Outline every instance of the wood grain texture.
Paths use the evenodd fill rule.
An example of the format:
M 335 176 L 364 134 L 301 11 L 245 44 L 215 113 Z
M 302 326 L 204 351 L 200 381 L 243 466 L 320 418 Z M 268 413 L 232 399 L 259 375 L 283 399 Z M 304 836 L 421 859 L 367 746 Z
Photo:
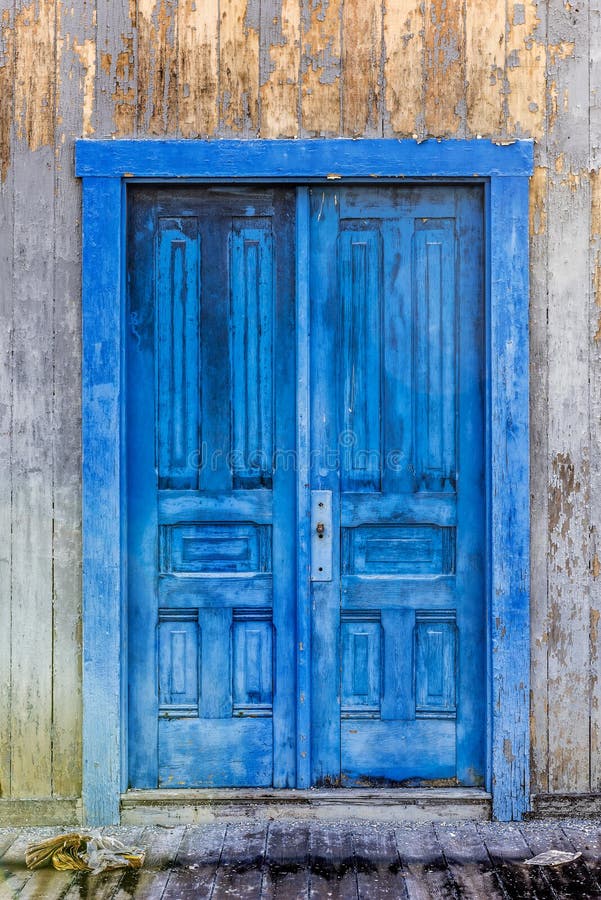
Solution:
M 342 17 L 342 89 L 343 133 L 353 137 L 363 136 L 368 137 L 381 136 L 381 88 L 383 63 L 381 35 L 382 29 L 382 5 L 380 0 L 362 0 L 362 3 L 344 3 Z
M 255 0 L 221 0 L 220 5 L 220 28 L 219 33 L 220 77 L 219 114 L 221 135 L 236 134 L 248 137 L 257 135 L 259 127 L 259 8 Z
M 96 70 L 94 122 L 97 135 L 123 137 L 135 134 L 137 117 L 137 81 L 136 77 L 137 57 L 136 0 L 96 0 L 91 14 L 95 16 Z
M 149 135 L 173 134 L 177 130 L 178 110 L 178 70 L 176 14 L 177 0 L 139 0 L 137 7 L 137 107 L 136 112 L 138 129 Z
M 279 0 L 279 2 L 261 4 L 260 100 L 261 112 L 260 137 L 265 138 L 297 137 L 299 129 L 299 117 L 300 33 L 300 0 Z
M 341 28 L 342 0 L 329 0 L 324 4 L 310 0 L 303 0 L 301 34 L 301 133 L 307 135 L 328 137 L 340 134 L 341 124 Z
M 188 0 L 182 0 L 177 8 L 178 102 L 179 132 L 184 138 L 205 137 L 215 134 L 218 121 L 218 45 L 219 25 L 218 4 Z
M 595 138 L 601 133 L 601 42 L 591 39 L 589 50 L 589 135 L 590 155 L 589 164 L 591 191 L 590 232 L 590 283 L 591 287 L 589 336 L 590 344 L 590 452 L 591 456 L 590 477 L 591 498 L 598 497 L 601 490 L 601 437 L 596 426 L 601 420 L 601 168 L 600 141 Z M 601 615 L 601 521 L 597 504 L 593 499 L 590 510 L 591 547 L 590 558 L 591 674 L 591 704 L 590 789 L 595 792 L 601 790 L 601 648 L 599 631 Z M 597 35 L 601 26 L 601 2 L 595 0 L 589 6 L 589 35 Z
M 52 789 L 52 660 L 53 656 L 52 569 L 53 500 L 52 428 L 53 414 L 53 294 L 54 266 L 53 229 L 55 210 L 55 172 L 54 139 L 56 84 L 55 79 L 55 8 L 44 4 L 18 7 L 15 16 L 15 105 L 16 138 L 13 151 L 13 293 L 14 303 L 12 373 L 12 558 L 11 581 L 12 611 L 11 660 L 12 681 L 10 723 L 13 751 L 11 761 L 11 795 L 17 797 L 50 796 Z M 39 79 L 29 78 L 35 60 L 40 60 Z
M 419 0 L 387 0 L 384 5 L 383 26 L 384 54 L 384 81 L 385 101 L 384 126 L 386 135 L 412 136 L 423 132 L 423 120 L 424 6 Z
M 13 4 L 7 0 L 2 0 L 0 22 L 0 76 L 2 95 L 5 99 L 0 116 L 0 157 L 2 161 L 0 175 L 0 268 L 4 275 L 0 280 L 0 320 L 4 324 L 0 331 L 0 442 L 0 565 L 0 682 L 5 687 L 0 692 L 0 797 L 11 796 L 11 702 L 12 558 L 12 386 L 13 280 L 13 221 L 14 171 L 10 163 L 12 155 L 12 128 L 13 108 L 12 87 L 14 76 L 14 46 L 12 26 Z
M 463 4 L 446 0 L 426 0 L 424 7 L 424 77 L 425 85 L 424 108 L 424 125 L 426 134 L 442 137 L 453 136 L 462 136 L 465 120 L 464 88 L 465 84 L 465 25 Z
M 585 791 L 589 789 L 590 666 L 590 476 L 589 419 L 590 273 L 589 246 L 591 203 L 590 182 L 585 173 L 589 160 L 588 103 L 580 98 L 581 85 L 588 84 L 588 17 L 584 9 L 567 8 L 563 2 L 552 0 L 549 4 L 549 40 L 559 44 L 568 34 L 575 42 L 574 53 L 564 59 L 557 57 L 549 70 L 567 104 L 560 102 L 549 136 L 550 187 L 547 218 L 549 279 L 548 284 L 548 340 L 547 359 L 549 394 L 548 409 L 549 648 L 548 653 L 549 791 Z
M 468 133 L 495 136 L 502 134 L 505 124 L 504 94 L 506 29 L 505 20 L 506 0 L 488 0 L 485 7 L 478 3 L 467 3 L 465 8 L 466 24 L 465 66 L 466 86 L 465 101 Z

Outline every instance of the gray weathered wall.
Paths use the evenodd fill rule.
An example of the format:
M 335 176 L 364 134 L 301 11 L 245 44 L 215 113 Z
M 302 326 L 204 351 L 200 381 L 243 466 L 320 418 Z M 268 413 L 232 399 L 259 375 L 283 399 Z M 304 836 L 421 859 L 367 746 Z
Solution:
M 80 796 L 81 717 L 80 602 L 80 189 L 73 175 L 73 139 L 80 136 L 287 137 L 353 136 L 534 137 L 537 142 L 531 206 L 532 494 L 532 699 L 533 791 L 597 791 L 601 786 L 598 629 L 601 558 L 597 535 L 601 490 L 601 0 L 472 0 L 184 0 L 0 0 L 0 798 L 56 798 L 56 816 L 70 815 L 75 807 L 58 801 Z

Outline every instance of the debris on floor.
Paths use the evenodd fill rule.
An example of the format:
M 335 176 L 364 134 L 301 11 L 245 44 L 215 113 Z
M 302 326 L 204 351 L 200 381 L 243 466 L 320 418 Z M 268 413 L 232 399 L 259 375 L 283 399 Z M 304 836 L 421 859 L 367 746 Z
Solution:
M 84 834 L 74 832 L 56 836 L 40 842 L 29 844 L 26 849 L 25 859 L 27 868 L 34 869 L 52 865 L 58 871 L 73 870 L 85 871 L 98 874 L 106 870 L 125 868 L 140 868 L 144 863 L 145 853 L 141 848 L 127 846 L 117 839 L 97 833 Z
M 524 861 L 524 865 L 535 866 L 560 866 L 577 860 L 582 856 L 582 852 L 570 852 L 553 849 L 550 849 Z

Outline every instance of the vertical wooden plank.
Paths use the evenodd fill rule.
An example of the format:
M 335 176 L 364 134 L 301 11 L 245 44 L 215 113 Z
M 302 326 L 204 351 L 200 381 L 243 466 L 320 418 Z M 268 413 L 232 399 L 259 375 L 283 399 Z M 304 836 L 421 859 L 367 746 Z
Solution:
M 507 6 L 505 78 L 508 116 L 507 121 L 507 130 L 511 136 L 540 138 L 544 134 L 546 98 L 546 53 L 544 31 L 540 27 L 540 10 L 545 5 L 532 2 L 509 2 Z
M 591 498 L 598 497 L 601 490 L 601 441 L 599 431 L 601 419 L 601 150 L 599 138 L 601 131 L 601 41 L 590 40 L 589 128 L 590 156 L 589 167 L 591 175 L 590 278 L 592 284 L 590 335 L 590 406 Z M 591 790 L 596 792 L 601 789 L 601 702 L 599 698 L 599 690 L 601 686 L 601 653 L 599 639 L 599 631 L 601 615 L 601 518 L 598 511 L 598 503 L 593 502 L 590 509 L 592 539 L 590 570 L 591 580 L 591 746 L 590 750 Z M 601 0 L 593 0 L 589 5 L 589 35 L 601 34 Z
M 349 2 L 343 4 L 342 17 L 342 92 L 343 134 L 354 137 L 382 136 L 381 100 L 381 89 L 383 58 L 382 33 L 382 0 L 362 0 L 361 4 Z
M 300 116 L 299 103 L 300 32 L 300 0 L 273 0 L 261 3 L 260 56 L 260 103 L 261 107 L 260 136 L 264 138 L 298 137 Z
M 549 422 L 548 426 L 549 566 L 549 646 L 548 650 L 549 762 L 549 791 L 589 791 L 590 692 L 590 534 L 589 530 L 590 482 L 589 429 L 590 279 L 589 238 L 590 234 L 591 190 L 587 172 L 589 156 L 588 92 L 589 66 L 588 11 L 583 7 L 567 7 L 562 0 L 550 0 L 548 11 L 549 42 L 558 46 L 568 35 L 574 42 L 573 53 L 565 58 L 556 53 L 550 61 L 550 77 L 556 82 L 560 100 L 548 138 L 550 182 L 547 223 L 549 252 L 548 317 Z
M 549 395 L 547 359 L 548 349 L 547 326 L 548 306 L 548 243 L 547 239 L 548 173 L 546 165 L 537 165 L 530 183 L 530 260 L 531 282 L 530 319 L 531 380 L 538 388 L 531 392 L 530 408 L 531 430 L 531 723 L 532 792 L 548 791 L 548 678 L 547 665 L 548 643 L 548 498 L 547 475 L 548 439 L 548 399 Z
M 302 0 L 301 57 L 301 131 L 306 135 L 326 137 L 340 134 L 341 124 L 341 28 L 342 0 Z
M 185 138 L 210 137 L 215 133 L 218 121 L 218 48 L 219 4 L 192 0 L 181 0 L 177 7 L 178 100 L 179 133 Z
M 503 133 L 505 122 L 504 99 L 506 10 L 506 0 L 486 0 L 485 3 L 467 3 L 465 8 L 466 22 L 465 64 L 466 70 L 466 101 L 467 131 L 468 135 L 498 136 Z
M 528 752 L 529 740 L 529 680 L 530 658 L 529 623 L 529 439 L 528 402 L 528 180 L 516 177 L 491 178 L 490 199 L 490 265 L 494 274 L 490 288 L 490 462 L 489 485 L 491 583 L 494 587 L 491 600 L 493 680 L 492 691 L 492 743 L 493 811 L 496 818 L 503 820 L 519 819 L 528 807 L 530 784 Z
M 254 0 L 220 0 L 219 58 L 220 86 L 219 106 L 220 130 L 221 134 L 237 134 L 247 137 L 257 135 L 259 127 L 259 4 Z
M 296 408 L 297 430 L 296 436 L 297 468 L 297 631 L 296 639 L 297 655 L 297 788 L 308 788 L 311 782 L 311 615 L 310 576 L 310 477 L 309 466 L 310 452 L 309 435 L 310 391 L 309 338 L 309 270 L 310 260 L 309 229 L 310 201 L 308 187 L 298 187 L 296 197 L 296 317 L 297 337 Z
M 12 490 L 13 502 L 12 533 L 12 696 L 11 700 L 12 794 L 21 798 L 51 795 L 52 636 L 52 442 L 48 439 L 52 432 L 53 332 L 53 257 L 54 179 L 55 54 L 55 10 L 53 4 L 43 2 L 36 6 L 19 6 L 15 21 L 15 83 L 17 139 L 13 149 L 14 189 L 13 297 L 14 309 Z M 31 78 L 32 67 L 36 66 L 36 78 Z
M 396 135 L 410 137 L 423 132 L 423 107 L 424 85 L 423 76 L 424 54 L 424 8 L 421 0 L 385 0 L 383 21 L 384 33 L 384 88 L 385 92 L 384 135 Z
M 122 137 L 134 135 L 136 126 L 136 48 L 135 44 L 136 0 L 95 0 L 92 11 L 96 16 L 96 74 L 94 123 L 97 135 L 103 137 L 113 136 Z
M 137 8 L 137 45 L 136 49 L 137 73 L 137 128 L 148 135 L 172 134 L 176 131 L 178 115 L 178 61 L 176 16 L 177 0 L 139 0 Z
M 442 0 L 425 0 L 424 33 L 425 48 L 424 53 L 425 106 L 424 113 L 426 134 L 438 137 L 460 136 L 465 128 L 464 82 L 465 76 L 465 35 L 464 4 Z
M 91 178 L 84 181 L 83 196 L 85 226 L 83 236 L 83 382 L 82 395 L 83 485 L 82 510 L 83 532 L 83 587 L 85 600 L 83 624 L 83 741 L 84 745 L 83 800 L 85 821 L 91 825 L 118 824 L 121 781 L 121 754 L 122 732 L 120 687 L 121 673 L 115 662 L 121 659 L 122 574 L 121 569 L 122 533 L 121 386 L 121 215 L 122 189 L 119 179 Z
M 4 324 L 0 330 L 0 547 L 0 651 L 0 684 L 4 686 L 0 693 L 0 797 L 10 797 L 11 736 L 10 732 L 11 678 L 11 624 L 12 488 L 11 479 L 12 411 L 13 254 L 13 212 L 14 170 L 11 164 L 14 78 L 13 0 L 0 0 L 0 89 L 3 100 L 0 109 L 0 268 L 4 276 L 0 280 L 0 321 Z
M 53 621 L 54 625 L 53 680 L 53 794 L 60 796 L 80 796 L 81 792 L 81 386 L 81 325 L 80 302 L 81 280 L 81 195 L 79 184 L 73 180 L 72 138 L 82 133 L 89 135 L 93 122 L 95 82 L 95 45 L 94 4 L 85 2 L 79 9 L 66 6 L 62 16 L 62 53 L 56 70 L 61 86 L 58 94 L 55 192 L 54 373 L 53 450 L 54 529 L 53 534 Z

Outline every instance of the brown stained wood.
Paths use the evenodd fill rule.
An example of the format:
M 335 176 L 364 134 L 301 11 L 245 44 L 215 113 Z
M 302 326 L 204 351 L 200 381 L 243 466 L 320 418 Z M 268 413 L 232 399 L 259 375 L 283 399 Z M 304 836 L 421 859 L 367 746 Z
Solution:
M 232 134 L 243 136 L 257 136 L 259 126 L 259 24 L 255 0 L 221 0 L 219 7 L 220 13 L 219 43 L 220 47 L 220 86 L 219 111 L 221 131 L 223 135 Z
M 544 131 L 546 96 L 545 74 L 546 56 L 544 38 L 544 33 L 539 31 L 540 25 L 538 4 L 530 2 L 509 4 L 508 9 L 506 55 L 506 71 L 508 116 L 507 129 L 511 136 L 540 138 Z
M 468 134 L 497 137 L 503 133 L 505 124 L 504 98 L 505 50 L 505 20 L 506 4 L 505 0 L 484 0 L 484 2 L 468 2 L 465 7 L 466 21 L 465 70 L 466 80 L 466 112 Z
M 357 874 L 352 842 L 348 832 L 326 826 L 315 825 L 311 828 L 309 853 L 311 876 L 309 898 L 319 900 L 323 897 L 351 900 L 358 897 Z
M 437 837 L 460 897 L 464 900 L 480 900 L 485 897 L 489 900 L 503 900 L 504 895 L 494 874 L 492 862 L 474 823 L 458 823 L 457 825 L 441 826 L 436 825 L 435 829 Z
M 166 885 L 170 876 L 169 864 L 175 861 L 185 832 L 185 827 L 180 826 L 173 828 L 145 828 L 140 838 L 140 845 L 146 852 L 143 868 L 136 870 L 127 870 L 112 900 L 128 900 L 132 897 L 149 900 L 162 897 Z
M 0 187 L 7 177 L 11 156 L 11 142 L 12 124 L 14 116 L 13 97 L 15 65 L 13 17 L 13 5 L 3 4 L 4 8 L 0 7 L 1 11 L 0 18 L 0 94 L 3 98 L 3 102 L 0 106 Z
M 548 900 L 556 895 L 550 890 L 543 868 L 539 867 L 528 867 L 523 865 L 524 860 L 530 858 L 532 854 L 517 825 L 478 824 L 477 829 L 493 862 L 497 879 L 508 900 Z
M 356 868 L 359 900 L 383 900 L 389 899 L 399 900 L 408 897 L 397 848 L 395 835 L 393 827 L 385 829 L 364 827 L 353 831 L 352 838 Z
M 425 0 L 424 33 L 425 37 L 424 68 L 425 89 L 424 108 L 425 131 L 429 135 L 440 137 L 458 136 L 464 120 L 465 39 L 464 4 L 455 0 Z
M 95 0 L 97 57 L 96 78 L 96 107 L 94 113 L 94 122 L 97 135 L 103 137 L 114 135 L 118 137 L 134 136 L 136 128 L 136 102 L 137 98 L 135 46 L 136 10 L 136 0 Z
M 276 3 L 261 3 L 261 60 L 260 93 L 261 113 L 260 136 L 264 138 L 295 137 L 299 134 L 300 7 L 300 0 L 276 0 Z
M 183 138 L 210 137 L 215 133 L 218 123 L 218 51 L 219 7 L 217 3 L 198 2 L 198 0 L 181 0 L 177 8 L 178 97 L 179 131 Z
M 56 93 L 58 89 L 55 76 L 56 52 L 60 53 L 60 47 L 55 41 L 55 28 L 60 29 L 60 18 L 62 7 L 53 0 L 33 0 L 29 4 L 17 2 L 14 23 L 15 57 L 14 80 L 15 104 L 15 126 L 18 139 L 32 150 L 52 146 L 54 142 L 55 112 Z
M 161 900 L 200 900 L 211 895 L 222 851 L 226 830 L 226 826 L 188 826 L 178 852 Z
M 301 130 L 304 135 L 329 137 L 341 134 L 341 22 L 342 0 L 302 0 L 301 55 Z
M 424 24 L 423 3 L 419 0 L 385 0 L 383 21 L 384 33 L 384 47 L 385 133 L 409 137 L 423 132 L 423 104 Z
M 266 862 L 262 893 L 263 900 L 292 900 L 292 898 L 306 898 L 308 894 L 310 875 L 308 864 L 309 838 L 309 826 L 305 824 L 272 822 L 269 827 L 266 848 Z
M 545 867 L 544 871 L 547 883 L 555 894 L 567 900 L 597 900 L 601 894 L 601 889 L 599 884 L 589 871 L 584 860 L 580 858 L 571 863 L 565 864 L 559 867 Z M 520 825 L 520 830 L 530 849 L 532 857 L 551 849 L 573 852 L 581 849 L 574 846 L 558 824 L 534 823 L 528 823 Z
M 427 900 L 427 898 L 456 898 L 452 876 L 446 864 L 441 847 L 437 839 L 433 826 L 423 826 L 418 829 L 407 827 L 400 827 L 395 830 L 397 848 L 402 866 L 405 884 L 409 900 Z
M 255 898 L 260 896 L 265 856 L 265 848 L 267 833 L 267 824 L 228 824 L 214 886 L 214 896 L 230 896 L 238 898 Z
M 359 3 L 344 3 L 342 17 L 342 87 L 343 133 L 348 136 L 355 137 L 381 136 L 381 115 L 380 108 L 382 56 L 382 0 L 363 0 Z
M 151 135 L 175 134 L 177 126 L 177 99 L 178 95 L 177 70 L 176 12 L 177 0 L 138 0 L 137 87 L 137 125 L 139 130 Z

